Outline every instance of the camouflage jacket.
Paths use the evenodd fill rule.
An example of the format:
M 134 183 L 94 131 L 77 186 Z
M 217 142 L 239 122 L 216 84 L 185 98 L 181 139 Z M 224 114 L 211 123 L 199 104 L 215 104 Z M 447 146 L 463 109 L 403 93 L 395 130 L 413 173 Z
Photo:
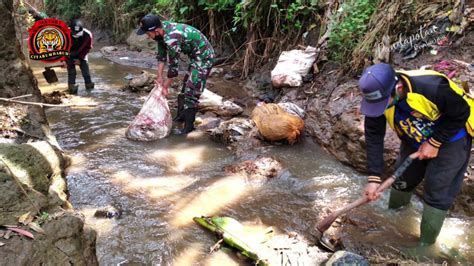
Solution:
M 200 31 L 189 25 L 167 21 L 163 21 L 163 29 L 165 33 L 163 38 L 157 41 L 158 43 L 158 50 L 157 59 L 161 62 L 168 62 L 168 78 L 172 78 L 178 75 L 179 54 L 184 53 L 190 58 L 192 62 L 196 62 L 203 61 L 203 62 L 210 61 L 214 58 L 214 51 L 211 45 L 205 36 Z

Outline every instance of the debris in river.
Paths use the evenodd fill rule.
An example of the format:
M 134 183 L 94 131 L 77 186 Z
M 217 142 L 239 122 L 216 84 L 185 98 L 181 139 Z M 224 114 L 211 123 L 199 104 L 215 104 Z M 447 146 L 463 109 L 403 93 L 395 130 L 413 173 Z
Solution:
M 133 92 L 149 92 L 154 88 L 156 77 L 156 75 L 148 72 L 146 71 L 140 71 L 142 72 L 138 75 L 134 75 L 130 73 L 126 74 L 128 75 L 123 78 L 127 84 L 122 87 L 122 90 L 129 90 Z
M 267 104 L 263 103 L 255 108 L 252 113 L 252 119 L 256 124 L 261 135 L 268 141 L 276 141 L 287 140 L 289 144 L 295 143 L 299 137 L 304 127 L 304 121 L 299 116 L 291 114 L 285 111 L 277 104 Z
M 94 212 L 94 217 L 99 218 L 109 218 L 107 219 L 115 218 L 120 219 L 122 215 L 122 211 L 116 208 L 109 206 L 104 208 L 96 210 L 95 214 Z
M 241 162 L 236 165 L 227 165 L 224 169 L 227 173 L 238 174 L 245 176 L 249 180 L 265 180 L 278 177 L 282 174 L 284 168 L 278 160 L 273 157 L 262 156 L 254 160 L 246 160 Z

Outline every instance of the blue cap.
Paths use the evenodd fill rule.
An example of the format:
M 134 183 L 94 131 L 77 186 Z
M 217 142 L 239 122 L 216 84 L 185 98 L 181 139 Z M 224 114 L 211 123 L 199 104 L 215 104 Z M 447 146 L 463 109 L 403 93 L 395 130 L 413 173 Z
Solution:
M 398 80 L 395 70 L 388 64 L 381 63 L 370 66 L 366 69 L 359 80 L 359 87 L 362 93 L 363 97 L 361 105 L 361 112 L 365 115 L 371 117 L 377 117 L 382 115 L 386 109 L 392 92 Z

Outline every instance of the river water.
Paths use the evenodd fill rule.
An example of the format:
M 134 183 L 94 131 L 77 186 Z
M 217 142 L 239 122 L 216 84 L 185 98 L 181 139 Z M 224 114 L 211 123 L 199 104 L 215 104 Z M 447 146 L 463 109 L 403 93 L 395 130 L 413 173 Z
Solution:
M 324 216 L 324 211 L 332 210 L 358 198 L 366 178 L 335 160 L 308 138 L 293 146 L 272 146 L 265 148 L 264 154 L 276 156 L 287 169 L 281 178 L 264 183 L 253 183 L 234 176 L 229 176 L 222 170 L 224 166 L 235 163 L 238 159 L 221 144 L 212 142 L 206 137 L 191 139 L 175 136 L 149 143 L 132 142 L 124 137 L 125 129 L 140 109 L 145 96 L 118 90 L 124 83 L 122 79 L 128 72 L 137 74 L 141 69 L 112 63 L 96 55 L 91 57 L 91 72 L 96 88 L 89 93 L 84 90 L 82 78 L 78 70 L 79 95 L 73 101 L 98 103 L 96 108 L 49 108 L 47 112 L 48 120 L 61 146 L 71 155 L 73 163 L 67 174 L 70 199 L 75 208 L 85 215 L 87 223 L 98 231 L 97 255 L 101 265 L 246 265 L 229 250 L 221 250 L 208 255 L 209 248 L 215 243 L 215 237 L 194 223 L 192 217 L 206 215 L 230 216 L 246 224 L 264 227 L 271 226 L 279 233 L 296 232 L 310 240 L 314 225 L 319 217 Z M 412 206 L 401 211 L 387 211 L 387 191 L 380 201 L 354 211 L 342 230 L 343 242 L 350 249 L 356 250 L 390 245 L 397 249 L 416 241 L 422 205 L 419 200 L 413 200 Z M 472 218 L 448 218 L 439 240 L 447 246 L 455 248 L 465 260 L 474 261 Z M 121 219 L 106 219 L 94 217 L 95 210 L 111 206 L 123 210 Z M 35 72 L 43 91 L 65 88 L 66 74 L 64 69 L 57 70 L 61 85 L 48 86 L 41 77 L 41 69 L 36 67 Z M 255 158 L 256 153 L 247 153 L 245 159 Z M 431 261 L 442 261 L 437 255 L 429 257 Z

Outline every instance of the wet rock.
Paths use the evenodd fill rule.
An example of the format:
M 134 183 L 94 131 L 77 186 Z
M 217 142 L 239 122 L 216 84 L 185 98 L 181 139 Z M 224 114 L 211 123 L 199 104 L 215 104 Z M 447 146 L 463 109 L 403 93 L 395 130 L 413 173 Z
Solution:
M 66 160 L 58 150 L 45 141 L 41 141 L 27 144 L 0 144 L 0 183 L 5 184 L 0 187 L 0 224 L 16 224 L 17 217 L 29 211 L 36 215 L 37 209 L 46 208 L 49 206 L 60 206 L 66 208 L 70 207 L 66 193 L 66 183 L 62 176 L 62 170 L 66 164 Z M 19 186 L 24 186 L 28 197 L 27 199 Z M 36 208 L 31 205 L 35 204 Z
M 127 84 L 121 89 L 125 90 L 129 90 L 133 92 L 149 92 L 154 88 L 156 77 L 156 75 L 151 73 L 147 71 L 140 71 L 142 72 L 138 75 L 134 75 L 130 73 L 125 76 L 124 79 L 125 80 Z
M 94 217 L 99 218 L 105 218 L 109 219 L 114 218 L 120 219 L 122 215 L 123 212 L 120 210 L 116 208 L 111 206 L 106 206 L 108 207 L 101 208 L 95 211 L 94 216 Z
M 229 174 L 236 174 L 244 176 L 248 180 L 265 180 L 279 177 L 283 171 L 283 167 L 281 163 L 277 159 L 273 157 L 262 156 L 254 160 L 246 160 L 239 163 L 235 165 L 231 165 L 224 167 L 225 172 Z
M 210 74 L 208 75 L 212 76 L 216 76 L 221 74 L 224 73 L 224 69 L 222 68 L 212 68 Z
M 105 55 L 106 54 L 110 54 L 119 50 L 118 49 L 116 46 L 105 46 L 100 49 L 101 53 Z
M 363 257 L 357 254 L 346 251 L 338 251 L 326 262 L 325 266 L 332 266 L 353 265 L 357 265 L 362 266 L 369 265 L 368 261 Z
M 196 124 L 199 124 L 195 127 L 198 129 L 204 131 L 211 131 L 218 127 L 222 121 L 222 119 L 213 115 L 206 113 L 205 115 L 197 117 L 196 120 Z
M 48 218 L 41 219 L 41 228 L 45 234 L 34 232 L 35 240 L 26 240 L 15 235 L 4 241 L 5 245 L 0 250 L 1 263 L 7 265 L 63 265 L 67 264 L 90 265 L 98 265 L 95 253 L 95 232 L 84 224 L 84 217 L 73 211 L 66 194 L 67 188 L 63 173 L 68 161 L 61 153 L 47 142 L 42 141 L 26 144 L 0 144 L 0 211 L 0 224 L 17 224 L 20 216 L 30 212 L 32 216 L 40 216 L 39 209 L 42 217 L 46 212 Z
M 131 50 L 139 51 L 146 50 L 156 50 L 157 42 L 148 38 L 147 35 L 137 35 L 135 31 L 136 30 L 132 30 L 129 35 L 129 36 L 126 41 L 126 42 Z
M 226 80 L 230 80 L 235 78 L 239 76 L 239 73 L 233 72 L 229 72 L 231 73 L 227 73 L 222 77 Z
M 2 240 L 5 244 L 0 250 L 1 264 L 6 265 L 98 265 L 95 249 L 96 232 L 84 224 L 84 217 L 77 213 L 68 211 L 57 217 L 45 222 L 42 226 L 46 234 L 42 235 L 34 233 L 36 240 L 26 240 L 21 237 L 13 236 L 7 240 Z

